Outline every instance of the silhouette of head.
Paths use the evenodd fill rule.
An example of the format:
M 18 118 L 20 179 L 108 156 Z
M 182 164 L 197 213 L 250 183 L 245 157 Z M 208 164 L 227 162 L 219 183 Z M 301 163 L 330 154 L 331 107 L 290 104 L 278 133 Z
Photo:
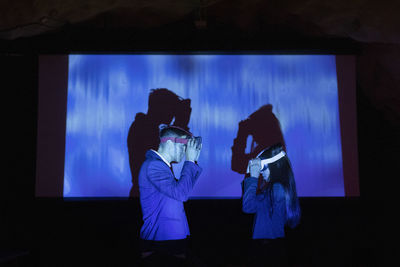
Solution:
M 155 119 L 157 124 L 171 124 L 172 120 L 175 115 L 176 106 L 181 102 L 181 98 L 173 92 L 165 88 L 158 88 L 156 89 L 152 89 L 149 96 L 148 103 L 148 110 L 147 114 L 151 116 L 154 121 Z
M 264 144 L 263 139 L 271 133 L 267 132 L 270 131 L 272 127 L 271 128 L 271 124 L 274 120 L 274 115 L 272 112 L 272 105 L 264 105 L 256 111 L 249 116 L 248 121 L 249 119 L 248 126 L 250 131 L 255 141 L 260 144 Z
M 254 141 L 262 147 L 267 147 L 277 143 L 281 143 L 283 145 L 283 149 L 286 150 L 283 137 L 279 121 L 275 115 L 272 111 L 273 107 L 270 103 L 261 107 L 256 111 L 250 115 L 246 121 L 248 131 L 253 137 Z

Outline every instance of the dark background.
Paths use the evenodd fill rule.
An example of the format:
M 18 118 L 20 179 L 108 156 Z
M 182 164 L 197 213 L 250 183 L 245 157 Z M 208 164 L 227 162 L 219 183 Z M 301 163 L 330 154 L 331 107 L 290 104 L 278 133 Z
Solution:
M 0 63 L 2 102 L 3 162 L 2 166 L 0 216 L 0 265 L 13 266 L 134 266 L 137 254 L 136 238 L 140 225 L 138 200 L 105 199 L 68 201 L 54 198 L 35 198 L 35 181 L 38 91 L 38 54 L 84 53 L 122 53 L 142 51 L 165 51 L 176 52 L 197 50 L 228 51 L 266 51 L 270 53 L 331 53 L 356 55 L 358 152 L 359 158 L 360 198 L 300 198 L 303 215 L 300 227 L 288 232 L 287 244 L 292 266 L 386 266 L 387 257 L 395 251 L 385 242 L 394 230 L 394 224 L 385 215 L 389 209 L 392 184 L 398 177 L 394 171 L 399 153 L 400 97 L 400 54 L 398 33 L 392 27 L 396 24 L 391 11 L 397 8 L 394 0 L 385 6 L 375 6 L 364 0 L 363 12 L 344 1 L 334 1 L 328 6 L 318 6 L 317 1 L 308 1 L 308 5 L 296 13 L 292 9 L 299 6 L 294 1 L 268 6 L 257 1 L 248 1 L 259 6 L 252 7 L 240 1 L 220 1 L 204 9 L 194 8 L 186 12 L 174 7 L 155 7 L 155 0 L 149 6 L 138 10 L 119 7 L 110 11 L 98 11 L 95 15 L 77 20 L 78 15 L 71 16 L 70 21 L 57 24 L 57 20 L 70 18 L 60 10 L 53 13 L 44 8 L 35 11 L 36 17 L 29 15 L 30 5 L 26 7 L 27 13 L 17 13 L 15 8 L 2 9 L 1 23 L 0 42 Z M 244 255 L 251 228 L 251 218 L 241 212 L 240 200 L 191 200 L 185 203 L 192 236 L 191 247 L 205 263 L 216 266 L 241 266 L 244 262 Z M 45 27 L 38 13 L 42 11 L 51 14 L 51 27 Z M 68 6 L 69 10 L 93 10 L 88 6 Z M 197 28 L 195 22 L 200 19 L 207 22 L 206 28 Z M 323 14 L 333 20 L 322 20 Z M 206 9 L 207 15 L 198 15 Z

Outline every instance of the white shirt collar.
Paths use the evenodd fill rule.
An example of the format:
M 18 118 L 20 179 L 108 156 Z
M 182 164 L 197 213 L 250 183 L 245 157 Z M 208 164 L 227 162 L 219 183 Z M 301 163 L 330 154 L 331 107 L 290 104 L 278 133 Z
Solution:
M 155 152 L 170 168 L 171 166 L 171 164 L 159 153 L 155 150 L 151 149 L 151 151 Z

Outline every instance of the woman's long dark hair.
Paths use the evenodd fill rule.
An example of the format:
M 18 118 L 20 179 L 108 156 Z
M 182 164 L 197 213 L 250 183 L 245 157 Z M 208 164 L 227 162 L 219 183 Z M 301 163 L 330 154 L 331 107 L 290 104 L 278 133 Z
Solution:
M 286 154 L 285 156 L 278 160 L 267 165 L 270 171 L 270 178 L 268 184 L 266 188 L 267 192 L 270 196 L 270 198 L 273 202 L 273 185 L 276 183 L 280 183 L 284 187 L 285 195 L 286 207 L 287 225 L 293 228 L 299 224 L 301 214 L 299 202 L 294 177 L 289 159 Z M 281 144 L 276 144 L 264 150 L 264 152 L 258 157 L 262 159 L 269 158 L 274 156 L 284 150 Z

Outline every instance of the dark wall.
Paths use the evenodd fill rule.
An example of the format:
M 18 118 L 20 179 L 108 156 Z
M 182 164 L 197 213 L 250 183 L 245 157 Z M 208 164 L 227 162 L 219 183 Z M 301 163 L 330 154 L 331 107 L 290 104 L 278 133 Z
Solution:
M 31 178 L 35 171 L 36 143 L 37 98 L 37 57 L 34 55 L 16 55 L 0 55 L 0 61 L 3 105 L 2 106 L 3 114 L 2 131 L 4 135 L 3 143 L 5 160 L 5 165 L 7 172 L 6 180 L 8 185 L 3 195 L 11 199 L 31 199 L 33 195 L 33 190 L 34 180 Z
M 1 181 L 1 193 L 0 197 L 1 201 L 0 212 L 1 222 L 0 235 L 2 238 L 1 246 L 12 247 L 16 247 L 27 246 L 31 241 L 31 235 L 32 233 L 30 224 L 32 213 L 34 195 L 36 146 L 37 93 L 37 57 L 34 55 L 16 55 L 0 55 L 0 63 L 2 88 L 2 130 L 3 136 L 2 149 L 3 159 Z
M 398 63 L 400 60 L 400 45 L 370 44 L 363 44 L 357 57 L 357 107 L 360 171 L 360 187 L 362 196 L 373 199 L 383 199 L 389 196 L 386 185 L 391 183 L 392 179 L 395 176 L 398 154 L 400 150 L 400 66 Z

